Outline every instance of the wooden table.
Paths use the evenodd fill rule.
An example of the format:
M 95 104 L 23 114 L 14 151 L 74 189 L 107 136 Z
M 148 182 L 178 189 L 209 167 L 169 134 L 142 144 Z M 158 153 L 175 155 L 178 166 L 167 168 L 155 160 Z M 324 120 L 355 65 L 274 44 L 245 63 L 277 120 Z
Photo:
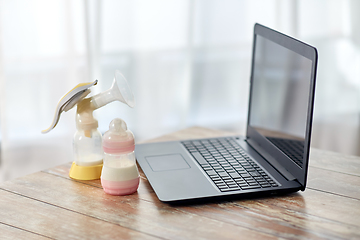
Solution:
M 145 239 L 274 239 L 282 238 L 301 239 L 333 238 L 360 239 L 360 158 L 312 149 L 307 188 L 304 192 L 294 193 L 290 195 L 251 199 L 241 199 L 234 201 L 198 205 L 180 206 L 170 206 L 159 201 L 143 174 L 138 192 L 128 196 L 111 196 L 104 193 L 99 180 L 89 181 L 75 181 L 68 178 L 70 163 L 39 172 L 0 184 L 0 239 L 128 239 L 132 238 Z M 225 132 L 194 127 L 158 138 L 151 141 L 163 141 L 179 139 L 213 137 L 229 134 Z

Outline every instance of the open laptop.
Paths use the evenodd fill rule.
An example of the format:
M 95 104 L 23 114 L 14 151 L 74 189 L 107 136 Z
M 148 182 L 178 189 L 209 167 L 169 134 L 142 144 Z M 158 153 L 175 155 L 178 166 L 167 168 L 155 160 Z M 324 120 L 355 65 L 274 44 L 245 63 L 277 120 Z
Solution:
M 237 197 L 241 196 L 274 194 L 287 192 L 304 191 L 306 186 L 314 96 L 317 61 L 317 49 L 302 42 L 256 23 L 254 27 L 252 62 L 250 81 L 250 94 L 246 137 L 227 137 L 143 144 L 138 144 L 135 151 L 138 162 L 159 199 L 164 202 L 175 203 L 183 201 Z

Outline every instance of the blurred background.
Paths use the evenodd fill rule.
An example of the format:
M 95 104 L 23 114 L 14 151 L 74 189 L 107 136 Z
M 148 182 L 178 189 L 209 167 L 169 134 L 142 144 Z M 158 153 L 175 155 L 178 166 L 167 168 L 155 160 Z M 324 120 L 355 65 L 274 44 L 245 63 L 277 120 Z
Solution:
M 192 126 L 200 126 L 243 133 L 246 126 L 253 25 L 257 22 L 299 39 L 318 48 L 319 55 L 312 146 L 317 148 L 355 155 L 360 155 L 360 4 L 358 0 L 170 0 L 91 0 L 0 0 L 0 142 L 1 146 L 0 181 L 4 181 L 46 168 L 72 161 L 72 137 L 75 131 L 75 109 L 63 113 L 56 128 L 47 134 L 41 134 L 41 130 L 48 128 L 52 122 L 57 103 L 62 96 L 79 83 L 99 80 L 98 86 L 92 87 L 92 95 L 110 88 L 116 69 L 120 70 L 128 80 L 137 101 L 137 106 L 133 109 L 119 102 L 114 102 L 94 112 L 99 122 L 99 130 L 105 133 L 111 120 L 116 117 L 122 117 L 134 133 L 138 142 Z

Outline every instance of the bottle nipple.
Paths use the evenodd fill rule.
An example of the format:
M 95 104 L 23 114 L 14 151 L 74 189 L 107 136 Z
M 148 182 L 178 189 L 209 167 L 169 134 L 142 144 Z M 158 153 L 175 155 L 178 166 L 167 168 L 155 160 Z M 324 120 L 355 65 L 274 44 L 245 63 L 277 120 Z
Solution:
M 122 153 L 129 153 L 133 151 L 134 151 L 135 147 L 134 135 L 133 134 L 129 129 L 128 131 L 125 121 L 119 118 L 117 118 L 110 122 L 109 129 L 104 135 L 103 138 L 103 149 L 105 153 L 113 154 Z
M 112 120 L 109 126 L 109 131 L 113 134 L 120 134 L 120 135 L 125 133 L 126 134 L 127 129 L 127 125 L 124 120 L 120 119 L 121 118 L 117 118 L 113 120 Z

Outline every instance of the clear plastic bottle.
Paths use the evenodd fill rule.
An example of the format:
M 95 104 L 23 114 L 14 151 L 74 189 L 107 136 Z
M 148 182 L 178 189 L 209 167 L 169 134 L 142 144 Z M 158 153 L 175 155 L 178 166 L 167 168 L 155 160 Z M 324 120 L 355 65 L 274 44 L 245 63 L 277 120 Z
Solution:
M 95 166 L 103 163 L 102 135 L 97 128 L 98 126 L 98 121 L 91 116 L 77 114 L 77 130 L 74 135 L 73 142 L 73 155 L 74 161 L 76 165 L 86 167 L 91 166 Z
M 104 161 L 101 177 L 101 183 L 105 192 L 112 195 L 127 195 L 136 192 L 140 182 L 139 173 L 136 164 L 134 149 L 135 149 L 135 144 L 134 137 L 131 131 L 127 129 L 126 123 L 121 118 L 116 118 L 110 123 L 109 130 L 104 134 L 103 139 Z

